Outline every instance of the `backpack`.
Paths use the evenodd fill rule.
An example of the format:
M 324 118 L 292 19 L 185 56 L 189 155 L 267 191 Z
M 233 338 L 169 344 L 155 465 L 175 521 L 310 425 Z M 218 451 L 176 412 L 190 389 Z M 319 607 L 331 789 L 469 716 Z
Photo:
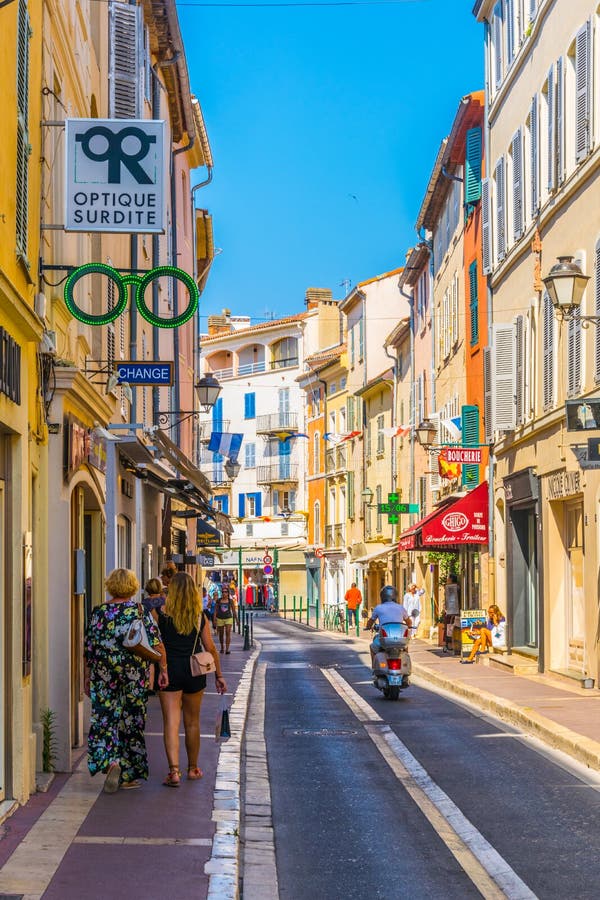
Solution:
M 231 602 L 231 598 L 226 598 L 228 599 L 220 598 L 217 602 L 217 618 L 224 619 L 231 618 L 233 614 Z

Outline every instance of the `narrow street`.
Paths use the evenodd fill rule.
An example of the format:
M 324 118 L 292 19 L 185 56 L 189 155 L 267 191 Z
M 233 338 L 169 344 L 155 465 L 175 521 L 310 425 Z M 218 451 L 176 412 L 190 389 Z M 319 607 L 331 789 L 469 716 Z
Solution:
M 370 683 L 364 659 L 348 641 L 307 633 L 294 625 L 270 619 L 262 621 L 255 632 L 263 647 L 259 662 L 266 662 L 266 736 L 280 896 L 292 900 L 308 898 L 368 897 L 454 898 L 482 896 L 597 898 L 600 875 L 600 837 L 595 826 L 600 810 L 599 779 L 549 750 L 541 754 L 527 737 L 415 685 L 395 703 L 385 701 Z M 434 784 L 423 774 L 395 774 L 371 737 L 386 734 L 386 724 L 401 743 L 392 741 L 406 765 L 411 753 Z M 444 817 L 425 800 L 429 819 L 420 808 L 420 788 L 435 796 L 436 786 L 451 799 L 438 801 Z M 461 827 L 459 810 L 472 825 L 461 832 L 474 854 L 456 840 L 447 823 Z M 383 722 L 375 724 L 359 719 L 361 697 Z M 360 704 L 354 712 L 338 691 L 348 686 Z M 494 887 L 492 879 L 503 884 L 503 890 Z

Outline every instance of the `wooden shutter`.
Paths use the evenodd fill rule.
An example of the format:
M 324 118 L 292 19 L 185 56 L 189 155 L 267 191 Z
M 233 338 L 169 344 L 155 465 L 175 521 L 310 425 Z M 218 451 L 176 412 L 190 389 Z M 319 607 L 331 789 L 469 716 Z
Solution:
M 543 351 L 543 409 L 546 410 L 552 407 L 554 402 L 554 345 L 555 319 L 553 306 L 549 295 L 546 291 L 543 298 L 543 320 L 542 329 Z
M 19 0 L 17 27 L 17 71 L 16 76 L 17 116 L 16 177 L 15 189 L 16 211 L 16 245 L 18 256 L 26 261 L 28 248 L 28 174 L 29 158 L 31 150 L 29 142 L 29 59 L 30 24 L 26 0 Z
M 495 172 L 496 223 L 496 247 L 498 260 L 502 262 L 506 253 L 506 230 L 505 207 L 506 198 L 505 195 L 505 179 L 504 158 L 500 157 L 496 165 Z
M 556 124 L 555 121 L 555 99 L 554 76 L 554 68 L 552 65 L 548 73 L 547 84 L 547 187 L 549 194 L 553 191 L 555 186 L 556 168 L 555 133 Z
M 238 518 L 245 518 L 245 494 L 241 493 L 238 497 Z
M 491 374 L 492 362 L 492 348 L 488 346 L 484 348 L 483 361 L 484 387 L 484 439 L 487 444 L 491 443 L 493 438 L 493 418 L 492 395 L 492 378 Z
M 531 101 L 530 120 L 530 167 L 531 189 L 531 218 L 534 219 L 537 214 L 539 203 L 539 161 L 538 138 L 538 98 L 535 94 Z
M 490 179 L 486 178 L 482 182 L 482 202 L 481 206 L 482 222 L 482 266 L 483 274 L 490 274 L 492 269 L 491 242 L 491 184 Z
M 512 431 L 515 427 L 516 412 L 515 401 L 516 361 L 514 328 L 512 324 L 495 324 L 493 328 L 493 346 L 491 374 L 493 431 Z
M 469 265 L 469 285 L 470 297 L 469 301 L 470 313 L 470 343 L 472 347 L 479 343 L 479 335 L 478 328 L 479 324 L 478 317 L 478 284 L 477 261 L 475 260 Z
M 594 315 L 600 317 L 600 241 L 596 244 L 595 251 L 594 276 L 594 296 L 595 304 Z M 600 383 L 600 321 L 595 326 L 595 369 L 594 374 L 596 383 Z
M 526 410 L 525 406 L 526 398 L 526 365 L 525 361 L 526 357 L 526 316 L 520 315 L 515 318 L 516 361 L 516 423 L 521 424 L 525 421 L 526 415 Z
M 465 193 L 464 200 L 465 204 L 477 202 L 481 197 L 482 128 L 472 128 L 467 131 L 466 136 L 465 169 Z
M 538 0 L 529 0 L 529 15 L 530 21 L 534 21 L 537 11 L 537 4 Z
M 475 405 L 464 405 L 461 410 L 462 432 L 462 445 L 466 447 L 474 447 L 479 445 L 479 408 Z M 468 489 L 476 487 L 479 483 L 479 465 L 473 464 L 462 464 L 461 481 L 462 485 Z
M 575 88 L 576 92 L 575 109 L 575 145 L 576 161 L 579 162 L 587 156 L 590 150 L 590 97 L 591 69 L 590 65 L 591 33 L 591 24 L 589 19 L 576 35 L 575 46 Z
M 451 326 L 451 336 L 452 346 L 455 346 L 458 341 L 459 335 L 459 281 L 458 274 L 455 273 L 452 284 L 452 295 Z
M 557 60 L 556 67 L 555 110 L 555 162 L 556 170 L 555 183 L 559 185 L 563 183 L 564 177 L 564 74 L 563 58 L 561 57 Z
M 494 81 L 496 90 L 500 87 L 503 75 L 503 38 L 502 1 L 499 1 L 494 8 L 492 27 L 494 54 Z
M 439 491 L 441 487 L 441 481 L 438 468 L 438 462 L 439 450 L 433 450 L 428 453 L 429 460 L 430 480 L 430 490 L 433 492 Z M 440 417 L 439 413 L 431 413 L 428 418 L 436 425 L 437 431 L 434 443 L 440 445 L 441 433 Z
M 353 471 L 347 472 L 347 512 L 348 518 L 354 518 L 355 514 L 355 476 Z
M 512 141 L 513 184 L 513 240 L 518 240 L 523 232 L 523 165 L 522 142 L 522 133 L 520 127 L 515 134 Z
M 259 518 L 262 514 L 262 495 L 259 491 L 254 494 L 255 500 L 255 516 Z
M 580 316 L 582 311 L 578 308 L 568 322 L 567 353 L 567 393 L 569 397 L 577 396 L 581 391 L 581 331 L 582 325 Z
M 513 0 L 505 0 L 506 8 L 506 35 L 507 57 L 507 63 L 509 67 L 516 53 L 515 36 L 515 27 L 514 4 Z
M 109 8 L 109 114 L 110 118 L 138 119 L 141 114 L 141 102 L 140 77 L 143 73 L 141 15 L 141 7 L 135 6 L 122 2 L 112 2 Z

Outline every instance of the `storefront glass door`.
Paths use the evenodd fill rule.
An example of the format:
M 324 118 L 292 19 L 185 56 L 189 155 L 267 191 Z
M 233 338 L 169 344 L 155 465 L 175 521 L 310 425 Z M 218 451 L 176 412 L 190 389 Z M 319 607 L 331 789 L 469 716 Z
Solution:
M 5 627 L 5 618 L 7 614 L 6 603 L 4 555 L 4 550 L 6 538 L 4 514 L 5 495 L 4 490 L 4 481 L 0 479 L 0 802 L 6 798 L 6 742 L 10 733 L 6 716 L 6 708 L 5 704 L 8 687 L 7 679 L 8 675 L 7 655 L 5 649 L 6 632 Z
M 585 608 L 583 586 L 583 510 L 580 504 L 567 506 L 565 521 L 565 537 L 567 568 L 565 583 L 566 587 L 567 615 L 567 633 L 568 643 L 567 650 L 568 668 L 583 672 L 584 664 L 584 641 L 585 625 L 584 612 Z
M 515 508 L 511 513 L 513 533 L 512 540 L 512 588 L 511 609 L 509 609 L 509 627 L 512 633 L 512 646 L 534 649 L 539 647 L 538 590 L 536 537 L 536 520 L 535 511 L 531 508 L 520 510 Z

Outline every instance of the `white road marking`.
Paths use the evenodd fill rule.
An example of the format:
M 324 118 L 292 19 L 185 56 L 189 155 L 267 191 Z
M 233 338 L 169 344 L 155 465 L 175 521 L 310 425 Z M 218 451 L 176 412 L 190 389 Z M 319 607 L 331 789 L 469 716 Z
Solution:
M 503 738 L 520 738 L 524 736 L 524 732 L 516 732 L 512 733 L 506 732 L 500 732 L 496 733 L 489 733 L 473 735 L 474 738 L 490 739 Z
M 361 722 L 391 769 L 483 896 L 491 899 L 508 898 L 512 900 L 535 900 L 535 895 L 500 855 L 433 780 L 419 762 L 391 729 L 363 698 L 353 689 L 337 671 L 330 669 L 322 669 L 323 674 Z

